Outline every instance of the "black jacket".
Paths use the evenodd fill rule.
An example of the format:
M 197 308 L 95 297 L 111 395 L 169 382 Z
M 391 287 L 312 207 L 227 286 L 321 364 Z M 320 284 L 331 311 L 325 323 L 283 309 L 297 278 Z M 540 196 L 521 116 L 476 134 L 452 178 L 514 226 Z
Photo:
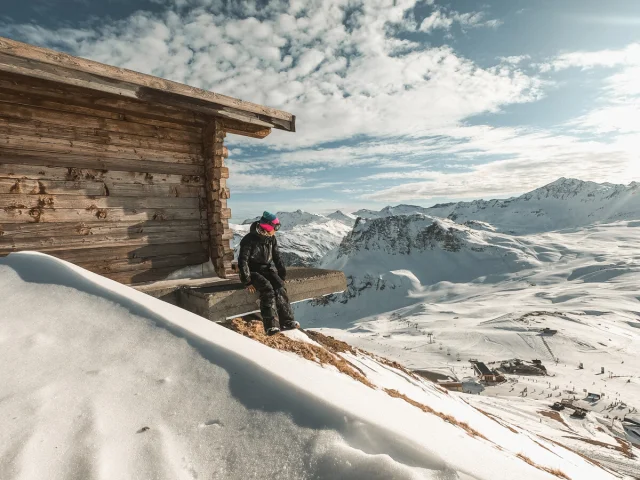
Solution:
M 258 222 L 254 222 L 250 228 L 250 233 L 243 237 L 240 243 L 240 250 L 238 258 L 238 264 L 240 275 L 240 280 L 247 286 L 251 284 L 251 277 L 250 273 L 272 268 L 274 264 L 279 276 L 284 280 L 286 276 L 286 268 L 281 258 L 275 235 L 271 237 L 260 235 L 257 231 Z

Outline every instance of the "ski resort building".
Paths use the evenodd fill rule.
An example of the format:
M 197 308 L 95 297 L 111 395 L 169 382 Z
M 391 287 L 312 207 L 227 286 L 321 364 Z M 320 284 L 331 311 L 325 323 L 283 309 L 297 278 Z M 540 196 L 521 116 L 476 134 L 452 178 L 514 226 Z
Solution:
M 497 371 L 489 369 L 486 364 L 477 360 L 469 360 L 478 378 L 482 381 L 488 384 L 492 384 L 504 382 L 505 380 L 504 376 L 500 375 Z
M 226 136 L 233 134 L 263 140 L 274 128 L 293 133 L 297 124 L 294 114 L 162 79 L 0 37 L 0 256 L 28 249 L 43 252 L 190 309 L 194 301 L 200 314 L 215 319 L 257 309 L 257 299 L 244 291 L 233 270 L 229 200 Z M 346 283 L 343 273 L 302 269 L 291 274 L 288 287 L 292 302 L 344 290 Z M 200 278 L 206 264 L 216 273 Z M 192 278 L 168 281 L 168 277 L 186 277 Z

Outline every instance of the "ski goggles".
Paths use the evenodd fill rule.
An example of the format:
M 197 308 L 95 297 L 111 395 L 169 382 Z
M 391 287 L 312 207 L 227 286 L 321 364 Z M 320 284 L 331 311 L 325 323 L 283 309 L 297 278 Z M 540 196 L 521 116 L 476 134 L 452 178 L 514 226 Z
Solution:
M 272 231 L 277 231 L 280 229 L 281 225 L 278 219 L 268 222 L 260 222 L 260 227 L 269 232 Z

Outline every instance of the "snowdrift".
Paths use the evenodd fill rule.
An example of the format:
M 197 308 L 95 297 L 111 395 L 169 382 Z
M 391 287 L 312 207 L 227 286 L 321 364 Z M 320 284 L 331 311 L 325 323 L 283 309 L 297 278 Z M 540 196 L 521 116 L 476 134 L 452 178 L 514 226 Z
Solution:
M 130 478 L 185 479 L 199 478 L 458 479 L 611 479 L 615 477 L 580 456 L 525 431 L 504 425 L 472 408 L 461 399 L 411 375 L 396 366 L 354 349 L 326 354 L 340 357 L 367 378 L 368 385 L 314 358 L 303 358 L 294 352 L 282 352 L 168 304 L 64 262 L 42 254 L 19 253 L 0 260 L 0 363 L 4 366 L 0 375 L 0 479 L 99 479 Z M 300 332 L 294 332 L 289 341 L 326 348 Z

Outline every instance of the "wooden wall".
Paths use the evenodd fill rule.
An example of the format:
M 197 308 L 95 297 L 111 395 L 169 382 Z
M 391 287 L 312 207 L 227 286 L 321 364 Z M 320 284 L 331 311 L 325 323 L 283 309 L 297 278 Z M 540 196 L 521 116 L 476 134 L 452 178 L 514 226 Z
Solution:
M 229 173 L 222 163 L 227 151 L 222 145 L 224 133 L 211 118 L 184 110 L 156 105 L 34 79 L 2 73 L 0 77 L 0 255 L 22 250 L 42 251 L 124 283 L 133 283 L 162 279 L 177 269 L 206 262 L 211 255 L 222 275 L 230 260 L 226 179 Z M 205 181 L 217 188 L 207 193 Z M 205 176 L 205 157 L 209 168 Z

